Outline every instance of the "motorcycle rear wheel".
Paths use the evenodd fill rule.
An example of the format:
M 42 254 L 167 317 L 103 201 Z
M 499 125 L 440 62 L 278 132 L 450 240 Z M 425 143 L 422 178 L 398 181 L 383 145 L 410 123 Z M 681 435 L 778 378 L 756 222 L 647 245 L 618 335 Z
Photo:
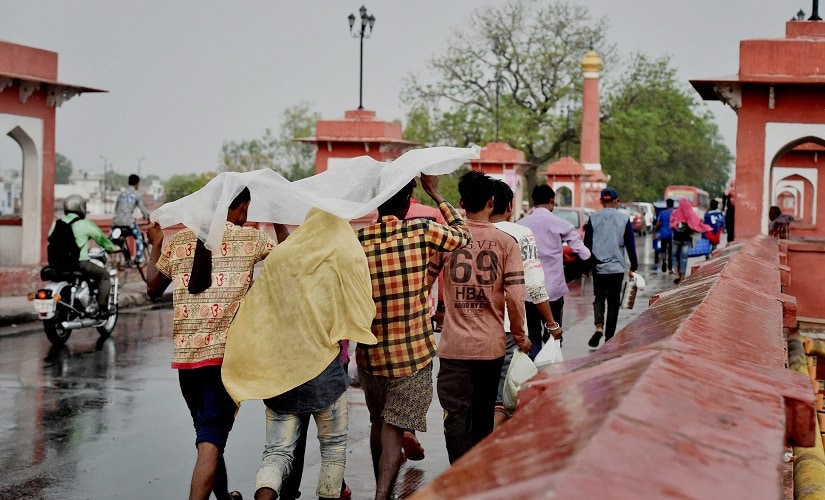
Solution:
M 116 304 L 111 310 L 110 314 L 106 321 L 100 326 L 96 327 L 101 339 L 105 339 L 109 337 L 113 331 L 117 322 L 118 316 L 118 308 Z
M 62 322 L 69 320 L 69 311 L 62 307 L 58 306 L 55 316 L 48 320 L 44 320 L 43 324 L 45 333 L 49 341 L 55 346 L 61 346 L 65 344 L 73 330 L 64 328 L 61 326 Z

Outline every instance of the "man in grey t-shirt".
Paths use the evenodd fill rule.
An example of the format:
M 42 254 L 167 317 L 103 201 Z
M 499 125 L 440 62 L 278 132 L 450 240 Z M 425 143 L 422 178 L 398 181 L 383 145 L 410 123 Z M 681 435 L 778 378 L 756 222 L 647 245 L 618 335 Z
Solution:
M 618 194 L 615 189 L 608 187 L 602 190 L 600 200 L 604 209 L 592 215 L 585 227 L 585 244 L 591 251 L 596 263 L 593 274 L 594 306 L 594 321 L 596 329 L 588 343 L 591 349 L 597 348 L 603 335 L 606 343 L 615 333 L 620 303 L 621 288 L 627 268 L 625 256 L 626 251 L 630 261 L 629 275 L 635 272 L 638 266 L 635 248 L 635 237 L 631 222 L 626 214 L 617 210 Z M 607 316 L 605 322 L 605 300 L 607 304 Z

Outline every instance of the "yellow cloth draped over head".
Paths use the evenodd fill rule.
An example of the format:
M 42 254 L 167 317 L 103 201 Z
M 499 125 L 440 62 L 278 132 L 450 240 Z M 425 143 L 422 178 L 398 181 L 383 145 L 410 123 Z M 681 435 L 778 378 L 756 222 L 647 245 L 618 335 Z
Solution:
M 222 370 L 222 379 L 227 390 L 236 403 L 252 399 L 260 400 L 277 396 L 318 376 L 339 354 L 339 340 L 347 339 L 369 345 L 378 343 L 370 329 L 375 313 L 369 269 L 364 251 L 348 221 L 314 207 L 308 213 L 304 223 L 282 243 L 276 246 L 264 262 L 264 267 L 243 300 L 228 332 Z

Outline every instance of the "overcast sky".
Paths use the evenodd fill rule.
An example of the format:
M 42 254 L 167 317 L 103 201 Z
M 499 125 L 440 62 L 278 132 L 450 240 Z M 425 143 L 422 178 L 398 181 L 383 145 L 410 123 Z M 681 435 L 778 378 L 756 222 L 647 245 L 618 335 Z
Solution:
M 267 127 L 277 129 L 282 110 L 305 101 L 326 118 L 336 118 L 358 106 L 359 41 L 349 36 L 347 16 L 362 4 L 337 0 L 244 1 L 186 0 L 117 1 L 107 0 L 0 0 L 0 40 L 59 52 L 59 81 L 108 90 L 107 94 L 86 94 L 72 99 L 57 110 L 56 150 L 73 161 L 74 168 L 102 172 L 104 155 L 120 174 L 134 172 L 142 156 L 141 173 L 168 177 L 173 174 L 215 170 L 223 141 L 260 138 Z M 800 8 L 810 13 L 811 0 L 591 0 L 574 2 L 587 6 L 594 17 L 606 17 L 610 26 L 607 37 L 625 55 L 640 50 L 654 56 L 669 55 L 683 80 L 736 74 L 740 39 L 783 38 L 785 23 Z M 504 2 L 463 0 L 364 0 L 369 12 L 377 18 L 372 38 L 364 41 L 364 106 L 385 120 L 404 119 L 404 110 L 398 98 L 405 74 L 427 75 L 427 59 L 444 50 L 451 30 L 464 25 L 473 9 Z M 715 102 L 708 104 L 732 153 L 735 145 L 735 113 Z M 0 159 L 10 140 L 0 138 Z

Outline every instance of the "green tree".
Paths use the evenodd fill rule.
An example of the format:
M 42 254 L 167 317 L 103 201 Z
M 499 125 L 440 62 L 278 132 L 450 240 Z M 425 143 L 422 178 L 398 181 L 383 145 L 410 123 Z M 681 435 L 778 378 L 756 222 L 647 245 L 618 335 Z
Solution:
M 207 184 L 217 174 L 210 172 L 198 174 L 174 175 L 169 179 L 163 183 L 165 194 L 165 202 L 169 202 L 174 201 L 190 194 L 198 190 Z
M 312 111 L 306 102 L 284 110 L 277 136 L 268 127 L 261 138 L 237 142 L 233 141 L 225 141 L 222 147 L 219 168 L 223 171 L 247 171 L 265 168 L 269 168 L 292 180 L 303 178 L 313 174 L 315 165 L 315 145 L 296 141 L 295 139 L 313 135 L 316 121 L 320 118 L 320 113 Z
M 55 158 L 55 184 L 68 184 L 73 170 L 72 162 L 65 156 L 59 153 L 56 153 Z
M 220 169 L 224 171 L 244 172 L 264 168 L 270 168 L 276 171 L 274 156 L 274 138 L 271 133 L 271 129 L 266 129 L 264 136 L 260 139 L 244 140 L 239 142 L 231 141 L 225 141 L 221 148 Z
M 460 196 L 458 190 L 458 181 L 463 174 L 468 170 L 465 166 L 450 174 L 440 176 L 439 181 L 439 190 L 454 207 L 459 207 L 459 202 Z M 418 183 L 415 188 L 413 196 L 417 202 L 430 206 L 435 207 L 437 206 Z
M 540 168 L 562 155 L 578 156 L 582 81 L 581 59 L 589 48 L 594 46 L 604 63 L 602 73 L 601 160 L 604 171 L 626 199 L 654 200 L 661 197 L 665 185 L 681 183 L 697 185 L 717 194 L 727 179 L 731 158 L 710 115 L 691 90 L 677 80 L 669 58 L 651 59 L 639 53 L 624 61 L 606 38 L 607 21 L 592 18 L 587 9 L 561 0 L 546 5 L 534 0 L 510 0 L 502 6 L 480 8 L 472 14 L 466 27 L 456 32 L 444 53 L 429 61 L 435 80 L 427 82 L 416 76 L 408 76 L 401 98 L 409 106 L 404 137 L 427 145 L 465 146 L 471 143 L 482 144 L 499 139 L 524 152 L 527 160 Z M 527 196 L 538 180 L 535 166 L 525 173 Z
M 610 184 L 618 189 L 625 200 L 656 200 L 661 198 L 665 187 L 670 184 L 689 184 L 706 190 L 713 196 L 720 196 L 728 179 L 732 156 L 724 144 L 711 114 L 687 85 L 679 81 L 668 57 L 652 59 L 643 54 L 634 54 L 625 66 L 627 70 L 611 85 L 603 102 L 601 122 L 601 159 L 604 170 L 611 175 Z
M 160 180 L 159 176 L 155 174 L 149 174 L 145 176 L 141 176 L 141 180 L 140 183 L 141 187 L 147 187 L 151 185 L 155 180 Z
M 107 189 L 116 191 L 128 186 L 128 175 L 111 170 L 107 170 L 105 174 L 105 181 Z
M 533 0 L 510 0 L 500 7 L 482 7 L 472 14 L 466 28 L 456 31 L 444 53 L 431 59 L 430 66 L 437 78 L 429 83 L 412 74 L 407 78 L 401 98 L 410 107 L 406 137 L 426 145 L 450 145 L 465 146 L 470 143 L 483 144 L 499 139 L 524 152 L 529 162 L 539 166 L 556 157 L 564 144 L 572 138 L 566 125 L 566 109 L 581 98 L 581 59 L 589 46 L 596 46 L 603 59 L 610 60 L 616 49 L 605 41 L 606 20 L 593 18 L 586 8 L 562 1 L 546 4 Z M 535 166 L 526 175 L 528 193 L 536 183 Z
M 315 144 L 296 141 L 295 139 L 313 136 L 315 132 L 316 122 L 321 119 L 321 114 L 310 109 L 309 104 L 305 102 L 284 110 L 278 136 L 275 142 L 275 155 L 278 171 L 288 179 L 295 180 L 311 176 L 315 173 L 316 150 L 317 146 Z

